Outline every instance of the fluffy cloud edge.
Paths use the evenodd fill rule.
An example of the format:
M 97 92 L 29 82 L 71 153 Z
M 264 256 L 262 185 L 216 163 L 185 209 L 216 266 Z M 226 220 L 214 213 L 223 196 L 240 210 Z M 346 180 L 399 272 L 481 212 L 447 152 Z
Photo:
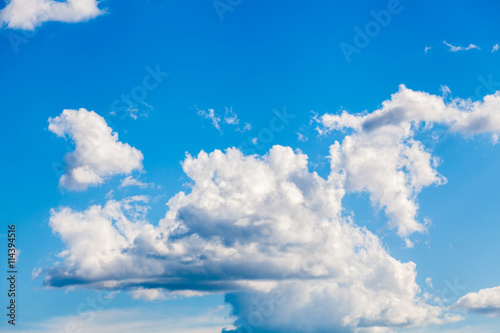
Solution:
M 421 142 L 415 139 L 416 133 L 431 129 L 435 125 L 447 126 L 449 131 L 468 136 L 483 134 L 490 134 L 493 142 L 497 140 L 500 128 L 500 92 L 485 96 L 482 101 L 474 102 L 457 98 L 448 100 L 446 96 L 438 96 L 411 90 L 400 84 L 399 91 L 391 95 L 390 99 L 383 101 L 380 108 L 370 113 L 351 114 L 344 110 L 339 114 L 326 114 L 316 119 L 319 124 L 317 128 L 319 135 L 326 135 L 333 131 L 345 132 L 344 140 L 331 146 L 332 168 L 346 174 L 346 191 L 369 192 L 372 204 L 384 210 L 389 217 L 389 227 L 396 230 L 399 235 L 408 240 L 408 236 L 415 232 L 426 232 L 426 225 L 417 220 L 418 206 L 417 195 L 424 187 L 446 184 L 446 178 L 439 174 L 436 169 L 440 160 L 430 154 L 433 152 L 425 148 Z
M 45 22 L 53 21 L 71 23 L 84 22 L 106 13 L 106 10 L 98 8 L 99 0 L 69 0 L 65 1 L 43 0 L 9 0 L 4 8 L 0 12 L 0 23 L 12 29 L 33 30 Z
M 97 289 L 130 290 L 131 298 L 149 301 L 167 299 L 173 295 L 195 296 L 201 293 L 224 293 L 239 319 L 236 324 L 241 326 L 245 321 L 253 327 L 276 331 L 280 327 L 286 330 L 305 323 L 314 329 L 327 326 L 350 331 L 360 327 L 399 327 L 442 323 L 450 320 L 439 306 L 430 305 L 421 299 L 419 286 L 415 282 L 416 271 L 414 262 L 402 263 L 391 257 L 374 234 L 341 217 L 341 200 L 344 194 L 342 176 L 334 173 L 326 180 L 307 169 L 307 156 L 288 147 L 274 146 L 266 156 L 246 156 L 234 148 L 208 154 L 202 151 L 195 157 L 187 156 L 183 164 L 184 172 L 194 181 L 190 194 L 180 192 L 168 201 L 169 211 L 156 227 L 146 220 L 142 206 L 143 198 L 129 198 L 126 202 L 110 200 L 105 206 L 95 205 L 80 213 L 65 207 L 52 212 L 50 224 L 54 232 L 60 235 L 67 247 L 60 255 L 64 261 L 45 271 L 47 286 L 59 287 L 72 285 Z M 273 315 L 268 317 L 260 324 L 248 321 L 253 303 L 270 301 L 277 294 L 285 295 Z M 320 313 L 328 320 L 316 324 L 312 319 Z M 329 304 L 318 310 L 317 303 Z M 334 314 L 328 309 L 340 309 Z
M 460 298 L 456 302 L 453 306 L 454 308 L 463 310 L 469 313 L 473 313 L 493 317 L 500 317 L 500 286 L 497 287 L 482 289 L 477 292 L 472 292 L 465 295 Z
M 245 155 L 235 148 L 210 153 L 200 152 L 197 157 L 187 156 L 182 165 L 185 173 L 193 182 L 190 193 L 179 192 L 168 201 L 168 211 L 157 227 L 144 219 L 144 209 L 132 204 L 138 197 L 124 203 L 111 200 L 104 206 L 95 205 L 82 212 L 61 208 L 52 212 L 51 227 L 65 242 L 67 249 L 60 254 L 64 261 L 45 271 L 47 285 L 57 287 L 73 285 L 98 289 L 129 289 L 132 297 L 149 301 L 165 299 L 169 293 L 181 293 L 190 296 L 206 292 L 225 293 L 240 327 L 247 324 L 253 306 L 269 300 L 269 294 L 279 292 L 289 295 L 284 311 L 279 310 L 261 324 L 262 329 L 276 331 L 277 326 L 289 330 L 297 324 L 314 329 L 324 325 L 350 331 L 363 329 L 418 326 L 460 320 L 439 305 L 427 304 L 415 280 L 416 271 L 414 262 L 402 263 L 390 256 L 373 233 L 341 218 L 342 198 L 346 192 L 368 190 L 374 197 L 373 202 L 383 205 L 389 214 L 411 218 L 392 224 L 404 238 L 413 232 L 425 230 L 414 219 L 418 206 L 414 200 L 423 187 L 442 184 L 446 181 L 435 169 L 438 163 L 414 136 L 417 127 L 443 123 L 452 131 L 468 135 L 500 132 L 499 108 L 500 94 L 487 95 L 482 103 L 456 99 L 446 103 L 442 97 L 408 89 L 403 86 L 371 114 L 325 115 L 319 119 L 324 134 L 332 130 L 351 131 L 341 143 L 335 142 L 330 148 L 331 174 L 325 179 L 308 170 L 307 156 L 288 147 L 274 146 L 265 156 Z M 388 207 L 391 197 L 385 198 L 379 190 L 395 174 L 397 181 L 393 190 L 396 206 Z M 332 316 L 317 306 L 320 302 L 340 311 L 328 322 L 314 323 L 315 316 Z M 56 126 L 54 133 L 64 135 L 65 131 Z M 365 173 L 366 166 L 375 169 L 376 173 Z M 365 158 L 371 155 L 379 159 Z
M 118 134 L 109 127 L 103 117 L 92 111 L 81 108 L 77 110 L 65 109 L 58 117 L 48 119 L 48 129 L 59 137 L 68 138 L 74 142 L 75 150 L 64 155 L 65 173 L 60 177 L 59 185 L 69 190 L 80 191 L 84 190 L 91 186 L 101 185 L 106 179 L 115 175 L 127 175 L 136 170 L 142 170 L 143 154 L 137 149 L 119 141 Z

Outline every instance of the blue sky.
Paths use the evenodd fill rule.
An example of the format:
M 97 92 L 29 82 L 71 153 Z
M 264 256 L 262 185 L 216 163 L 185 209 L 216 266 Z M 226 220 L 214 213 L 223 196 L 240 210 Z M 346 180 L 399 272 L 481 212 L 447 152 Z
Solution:
M 500 154 L 496 142 L 500 133 L 500 88 L 498 3 L 491 1 L 357 1 L 353 2 L 175 1 L 108 1 L 76 0 L 69 2 L 11 0 L 1 6 L 0 63 L 0 90 L 2 98 L 2 228 L 15 223 L 18 230 L 18 314 L 16 327 L 0 322 L 2 332 L 71 332 L 70 322 L 85 332 L 111 332 L 110 326 L 122 332 L 208 332 L 235 331 L 246 322 L 256 332 L 363 332 L 378 329 L 383 332 L 494 332 L 500 324 L 500 276 L 497 214 Z M 255 304 L 273 300 L 273 311 L 255 310 Z M 317 257 L 312 254 L 325 243 L 335 249 Z M 92 312 L 87 300 L 103 300 L 96 312 Z M 316 295 L 315 278 L 326 296 L 324 300 Z M 285 295 L 286 303 L 277 303 L 272 291 Z M 255 313 L 261 314 L 262 323 L 249 323 Z M 284 275 L 297 274 L 301 268 L 301 279 L 284 279 Z M 332 320 L 312 315 L 318 308 Z M 312 256 L 317 263 L 312 268 L 305 263 Z M 374 301 L 362 307 L 364 296 Z M 0 287 L 6 291 L 6 280 L 2 277 Z M 379 272 L 375 283 L 369 272 Z M 361 285 L 363 298 L 355 291 Z

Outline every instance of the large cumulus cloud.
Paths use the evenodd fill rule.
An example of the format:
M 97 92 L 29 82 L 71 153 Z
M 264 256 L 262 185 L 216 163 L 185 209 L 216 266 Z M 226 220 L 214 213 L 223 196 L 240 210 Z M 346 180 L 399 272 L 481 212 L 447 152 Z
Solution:
M 414 135 L 418 128 L 428 129 L 434 124 L 443 124 L 453 131 L 469 135 L 482 133 L 499 134 L 500 122 L 497 117 L 500 95 L 492 95 L 477 103 L 457 99 L 446 102 L 442 98 L 402 87 L 374 113 L 329 115 L 319 118 L 322 133 L 337 130 L 349 131 L 341 142 L 335 142 L 330 148 L 331 173 L 325 178 L 309 171 L 307 155 L 288 147 L 275 146 L 264 156 L 246 156 L 234 148 L 186 157 L 182 165 L 184 171 L 191 180 L 191 190 L 180 192 L 168 200 L 166 216 L 156 223 L 146 219 L 148 197 L 142 196 L 130 197 L 120 201 L 112 200 L 79 212 L 65 206 L 51 211 L 50 225 L 65 243 L 66 249 L 60 253 L 62 260 L 54 267 L 45 269 L 45 285 L 57 287 L 78 285 L 96 289 L 128 289 L 133 298 L 148 300 L 168 298 L 169 294 L 191 296 L 213 293 L 223 293 L 227 302 L 232 305 L 236 330 L 252 332 L 322 332 L 387 331 L 393 328 L 425 325 L 458 319 L 437 306 L 426 302 L 416 282 L 416 265 L 412 262 L 402 262 L 392 257 L 375 234 L 359 226 L 343 213 L 342 200 L 348 192 L 367 191 L 373 204 L 384 208 L 389 218 L 389 225 L 408 241 L 412 233 L 425 231 L 425 227 L 418 219 L 417 195 L 426 186 L 444 184 L 446 180 L 436 170 L 438 162 Z M 72 121 L 51 121 L 55 134 L 68 133 L 65 125 Z M 86 133 L 93 127 L 76 126 Z M 82 114 L 95 120 L 95 115 Z M 92 153 L 85 161 L 93 159 Z
M 52 212 L 51 227 L 65 241 L 67 248 L 62 254 L 64 262 L 47 273 L 46 284 L 54 286 L 83 284 L 97 288 L 149 288 L 171 291 L 182 290 L 229 293 L 227 299 L 241 318 L 238 324 L 273 330 L 304 326 L 315 332 L 320 328 L 335 327 L 351 330 L 357 327 L 382 327 L 415 325 L 441 321 L 441 309 L 420 301 L 414 262 L 403 263 L 391 257 L 374 234 L 342 217 L 343 176 L 335 173 L 326 180 L 308 170 L 306 156 L 287 147 L 274 146 L 265 157 L 245 156 L 235 148 L 211 153 L 202 152 L 196 157 L 187 157 L 183 164 L 184 171 L 194 181 L 190 194 L 180 192 L 168 201 L 168 214 L 156 226 L 146 221 L 138 205 L 146 198 L 136 197 L 120 202 L 111 200 L 104 206 L 93 206 L 80 213 L 65 207 Z M 254 301 L 269 299 L 279 292 L 287 302 L 276 303 L 273 316 L 264 316 L 261 322 L 252 322 L 244 314 Z

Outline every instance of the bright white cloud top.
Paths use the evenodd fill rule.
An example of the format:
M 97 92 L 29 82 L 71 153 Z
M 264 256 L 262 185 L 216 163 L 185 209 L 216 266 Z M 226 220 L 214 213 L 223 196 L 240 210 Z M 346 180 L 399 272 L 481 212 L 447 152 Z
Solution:
M 417 129 L 427 129 L 434 125 L 446 125 L 450 131 L 468 135 L 490 133 L 495 142 L 500 132 L 500 93 L 484 96 L 484 102 L 472 102 L 468 100 L 456 99 L 446 103 L 443 97 L 411 90 L 401 85 L 399 91 L 392 95 L 391 99 L 383 102 L 381 108 L 371 113 L 351 114 L 344 111 L 341 115 L 325 114 L 319 120 L 324 129 L 318 128 L 321 133 L 336 130 L 350 130 L 352 134 L 346 135 L 342 143 L 337 142 L 331 146 L 332 168 L 338 172 L 344 172 L 346 176 L 346 190 L 358 192 L 363 191 L 369 193 L 372 204 L 383 208 L 390 218 L 389 227 L 397 229 L 399 236 L 406 237 L 414 232 L 424 232 L 425 226 L 416 220 L 417 210 L 416 196 L 425 186 L 445 184 L 446 179 L 437 172 L 438 159 L 431 156 L 421 143 L 414 138 Z
M 308 156 L 289 147 L 275 146 L 264 156 L 246 156 L 233 147 L 225 151 L 201 152 L 195 157 L 187 156 L 182 165 L 184 172 L 192 181 L 191 191 L 178 193 L 167 201 L 167 213 L 157 224 L 146 219 L 148 197 L 139 196 L 92 206 L 80 212 L 63 206 L 51 211 L 50 226 L 64 241 L 66 248 L 61 254 L 62 261 L 52 268 L 45 268 L 46 285 L 56 287 L 77 285 L 94 289 L 129 290 L 132 298 L 148 300 L 168 298 L 168 294 L 197 295 L 201 293 L 223 293 L 227 302 L 232 305 L 237 327 L 254 327 L 271 332 L 288 332 L 357 331 L 436 324 L 460 319 L 438 304 L 428 303 L 416 281 L 416 264 L 398 261 L 389 254 L 376 235 L 361 227 L 344 214 L 342 200 L 347 193 L 367 191 L 373 204 L 383 208 L 389 217 L 389 225 L 410 244 L 411 233 L 425 231 L 425 225 L 418 221 L 417 195 L 425 186 L 445 184 L 446 179 L 435 170 L 439 162 L 415 137 L 416 130 L 443 124 L 451 131 L 467 135 L 487 133 L 497 136 L 500 131 L 500 94 L 486 96 L 483 103 L 457 99 L 451 100 L 401 87 L 373 113 L 328 115 L 318 118 L 322 135 L 334 130 L 349 131 L 341 142 L 334 142 L 330 148 L 331 173 L 325 178 L 308 170 Z M 49 120 L 49 129 L 61 137 L 67 135 L 76 143 L 75 151 L 64 158 L 69 167 L 60 182 L 63 186 L 80 189 L 100 183 L 106 176 L 128 173 L 141 167 L 142 153 L 122 142 L 95 112 L 66 110 L 58 117 Z M 457 309 L 472 308 L 477 296 L 466 296 L 457 302 Z M 100 145 L 83 144 L 93 132 L 100 133 Z
M 9 0 L 5 8 L 0 11 L 0 22 L 10 28 L 27 30 L 31 30 L 45 22 L 52 21 L 65 22 L 72 23 L 86 21 L 101 15 L 105 12 L 98 8 L 98 0 L 69 0 L 65 1 L 43 0 Z
M 341 200 L 345 193 L 342 176 L 334 174 L 326 180 L 307 170 L 307 156 L 293 152 L 291 148 L 276 146 L 263 158 L 242 155 L 238 150 L 230 149 L 225 153 L 218 151 L 208 154 L 201 152 L 196 158 L 188 157 L 183 164 L 184 171 L 194 182 L 191 194 L 180 193 L 168 201 L 169 211 L 156 227 L 144 220 L 130 200 L 126 202 L 109 201 L 104 207 L 94 205 L 82 213 L 65 208 L 53 211 L 49 224 L 67 244 L 62 265 L 48 272 L 46 283 L 55 286 L 82 284 L 97 288 L 134 288 L 138 287 L 231 293 L 226 297 L 241 318 L 255 325 L 246 309 L 255 301 L 269 301 L 282 304 L 260 326 L 267 329 L 298 327 L 306 324 L 313 328 L 340 327 L 418 325 L 443 322 L 441 308 L 423 303 L 418 297 L 419 288 L 415 281 L 415 263 L 401 263 L 388 254 L 375 235 L 341 217 Z M 156 291 L 147 294 L 142 290 L 131 292 L 134 297 L 164 296 Z M 238 297 L 240 291 L 246 291 L 245 297 Z
M 71 139 L 75 145 L 75 150 L 65 155 L 64 160 L 66 167 L 65 174 L 60 177 L 59 185 L 71 190 L 84 190 L 89 186 L 93 186 L 103 183 L 106 177 L 122 174 L 128 174 L 135 170 L 142 170 L 143 153 L 129 145 L 118 140 L 118 134 L 113 132 L 104 119 L 94 112 L 82 108 L 78 110 L 64 110 L 60 116 L 49 119 L 49 130 L 58 136 Z
M 474 293 L 469 293 L 459 299 L 454 305 L 455 308 L 462 309 L 468 312 L 491 316 L 495 316 L 500 317 L 500 286 L 498 287 L 483 289 Z

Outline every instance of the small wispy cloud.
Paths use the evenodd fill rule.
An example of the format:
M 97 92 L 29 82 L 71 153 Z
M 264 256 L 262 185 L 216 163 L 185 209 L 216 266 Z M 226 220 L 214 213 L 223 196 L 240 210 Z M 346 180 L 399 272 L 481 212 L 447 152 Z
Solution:
M 221 127 L 221 123 L 235 127 L 235 131 L 240 132 L 246 132 L 252 128 L 251 124 L 246 121 L 243 127 L 239 127 L 240 121 L 237 114 L 232 110 L 232 107 L 225 107 L 225 114 L 223 119 L 216 113 L 214 109 L 208 109 L 208 112 L 203 110 L 198 109 L 198 115 L 212 121 L 212 125 L 222 134 L 223 134 Z
M 424 52 L 427 53 L 431 48 L 432 47 L 427 47 L 427 45 L 424 49 Z
M 232 107 L 225 107 L 226 111 L 224 119 L 224 122 L 227 124 L 233 125 L 237 125 L 239 124 L 239 120 L 237 115 L 232 109 Z
M 208 113 L 207 111 L 198 109 L 198 115 L 207 119 L 209 119 L 211 120 L 214 127 L 222 134 L 222 129 L 221 131 L 220 124 L 221 118 L 215 114 L 215 113 L 214 109 L 208 109 Z
M 122 180 L 120 184 L 120 187 L 123 187 L 136 186 L 144 189 L 149 187 L 154 188 L 155 186 L 155 184 L 151 183 L 145 183 L 139 180 L 132 177 L 132 176 L 128 176 Z
M 251 129 L 252 127 L 250 123 L 246 122 L 245 123 L 242 128 L 239 126 L 240 122 L 240 119 L 239 119 L 237 114 L 232 110 L 232 107 L 225 107 L 226 111 L 224 118 L 224 123 L 231 125 L 236 126 L 235 130 L 242 133 L 247 131 Z
M 459 46 L 455 46 L 445 41 L 442 42 L 449 47 L 451 52 L 465 51 L 473 49 L 480 49 L 477 45 L 470 43 L 467 47 Z
M 493 53 L 494 52 L 498 51 L 500 47 L 498 43 L 494 45 L 491 52 Z
M 149 104 L 143 101 L 138 102 L 140 103 L 133 103 L 129 105 L 126 109 L 118 111 L 112 110 L 108 114 L 114 116 L 118 116 L 122 119 L 129 117 L 135 120 L 136 120 L 140 117 L 148 117 L 149 112 L 155 109 Z
M 308 140 L 308 137 L 304 135 L 304 134 L 300 132 L 296 132 L 299 141 L 304 142 Z
M 240 129 L 239 127 L 238 130 L 238 131 L 243 132 L 247 131 L 252 129 L 252 127 L 250 123 L 246 122 L 245 123 L 245 124 L 241 130 Z

